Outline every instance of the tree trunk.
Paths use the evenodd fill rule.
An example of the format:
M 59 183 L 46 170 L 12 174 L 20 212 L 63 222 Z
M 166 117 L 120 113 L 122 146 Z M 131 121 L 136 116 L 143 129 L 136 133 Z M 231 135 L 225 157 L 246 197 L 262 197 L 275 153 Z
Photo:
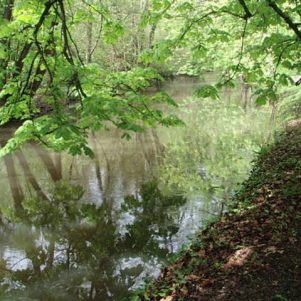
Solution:
M 153 45 L 153 42 L 155 37 L 155 33 L 157 26 L 158 25 L 155 24 L 151 25 L 151 27 L 149 37 L 149 47 L 150 49 Z
M 13 20 L 12 19 L 14 3 L 14 0 L 6 0 L 6 2 L 3 15 L 4 19 L 5 19 L 9 21 Z
M 91 22 L 88 22 L 87 25 L 87 37 L 86 54 L 86 61 L 87 63 L 91 63 L 92 61 L 92 55 L 93 51 L 92 47 L 93 31 L 93 26 Z

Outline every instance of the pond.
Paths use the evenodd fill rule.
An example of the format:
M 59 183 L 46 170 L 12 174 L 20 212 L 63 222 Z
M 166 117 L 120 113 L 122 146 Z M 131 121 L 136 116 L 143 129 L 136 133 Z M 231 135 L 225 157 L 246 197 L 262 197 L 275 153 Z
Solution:
M 166 130 L 172 138 L 172 129 L 153 129 L 141 134 L 137 134 L 129 141 L 120 139 L 121 134 L 117 130 L 90 134 L 89 143 L 95 154 L 95 159 L 84 157 L 72 157 L 64 153 L 60 154 L 50 153 L 37 144 L 27 144 L 22 149 L 0 160 L 1 221 L 0 257 L 0 300 L 121 300 L 129 293 L 141 285 L 146 276 L 155 277 L 170 255 L 179 250 L 209 217 L 217 213 L 219 208 L 197 196 L 186 198 L 179 196 L 164 196 L 158 188 L 158 184 L 153 177 L 153 167 L 160 163 L 160 159 L 163 154 Z M 200 84 L 198 79 L 181 78 L 167 83 L 162 87 L 179 101 L 191 95 Z M 12 127 L 1 130 L 1 144 L 11 135 Z

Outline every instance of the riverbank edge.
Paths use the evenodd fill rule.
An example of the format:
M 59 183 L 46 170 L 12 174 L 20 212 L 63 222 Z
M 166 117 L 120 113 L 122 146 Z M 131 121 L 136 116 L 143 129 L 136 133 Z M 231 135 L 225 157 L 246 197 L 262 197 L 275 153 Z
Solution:
M 301 300 L 301 147 L 301 128 L 299 125 L 277 135 L 275 142 L 271 145 L 263 147 L 254 164 L 251 174 L 233 200 L 235 204 L 227 214 L 217 221 L 213 222 L 200 232 L 189 249 L 180 253 L 174 263 L 163 269 L 158 279 L 146 285 L 144 289 L 129 300 L 154 301 L 197 300 L 230 301 L 249 300 L 296 301 Z

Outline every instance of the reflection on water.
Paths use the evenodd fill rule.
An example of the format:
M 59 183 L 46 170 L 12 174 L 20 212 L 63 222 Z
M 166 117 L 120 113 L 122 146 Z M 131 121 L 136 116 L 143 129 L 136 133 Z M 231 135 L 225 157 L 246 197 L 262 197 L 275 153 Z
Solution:
M 161 264 L 165 262 L 168 254 L 177 251 L 183 243 L 187 242 L 188 236 L 199 227 L 209 208 L 198 198 L 187 200 L 177 196 L 167 197 L 162 195 L 156 182 L 151 179 L 152 167 L 158 161 L 163 150 L 159 136 L 155 130 L 150 130 L 146 133 L 135 135 L 131 141 L 121 140 L 119 131 L 96 133 L 91 134 L 89 142 L 95 154 L 95 158 L 79 157 L 72 157 L 65 154 L 56 154 L 45 151 L 41 146 L 30 144 L 0 161 L 1 216 L 0 261 L 0 300 L 120 300 L 127 295 L 128 291 L 139 286 L 147 275 L 157 275 Z M 181 85 L 176 85 L 176 93 L 180 99 L 190 93 L 197 84 L 193 81 L 186 85 L 186 95 Z M 12 133 L 8 127 L 0 133 L 2 145 Z

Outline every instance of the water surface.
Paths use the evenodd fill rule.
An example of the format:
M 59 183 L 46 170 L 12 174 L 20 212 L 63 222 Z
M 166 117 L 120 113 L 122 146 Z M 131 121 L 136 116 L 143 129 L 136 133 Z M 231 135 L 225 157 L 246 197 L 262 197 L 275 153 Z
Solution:
M 122 300 L 129 291 L 139 287 L 147 275 L 154 276 L 158 275 L 160 267 L 172 253 L 177 251 L 214 211 L 214 204 L 206 204 L 200 197 L 196 196 L 186 199 L 180 196 L 163 196 L 152 176 L 153 167 L 159 162 L 164 150 L 164 136 L 161 130 L 153 129 L 144 133 L 134 135 L 132 141 L 120 140 L 121 134 L 118 130 L 90 134 L 89 143 L 95 154 L 95 159 L 84 157 L 72 157 L 64 153 L 60 154 L 52 153 L 35 144 L 29 144 L 0 161 L 0 186 L 1 196 L 0 203 L 2 214 L 0 248 L 0 300 Z M 166 84 L 164 88 L 179 101 L 184 98 L 191 95 L 201 82 L 194 79 L 183 78 Z M 12 133 L 13 127 L 1 130 L 1 141 L 2 145 Z

